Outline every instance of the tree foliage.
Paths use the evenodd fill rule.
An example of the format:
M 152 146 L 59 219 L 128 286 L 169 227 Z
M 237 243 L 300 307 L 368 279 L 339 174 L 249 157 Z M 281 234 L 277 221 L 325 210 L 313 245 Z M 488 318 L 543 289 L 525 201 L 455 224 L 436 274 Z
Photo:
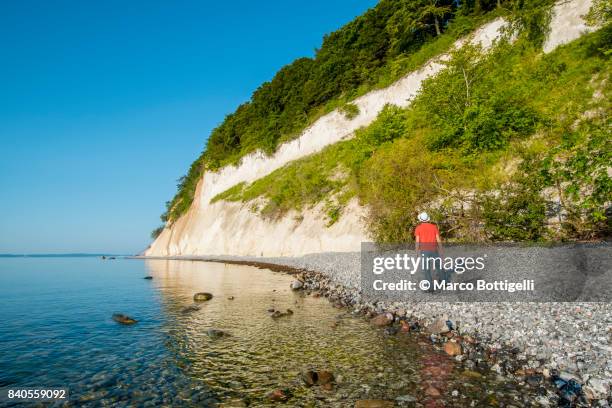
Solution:
M 279 70 L 274 77 L 257 88 L 248 102 L 241 105 L 213 130 L 202 153 L 191 166 L 188 173 L 178 181 L 176 196 L 167 205 L 167 210 L 161 217 L 163 222 L 172 222 L 188 209 L 194 197 L 197 184 L 206 168 L 213 170 L 240 160 L 244 155 L 259 149 L 267 153 L 273 153 L 279 144 L 296 136 L 312 121 L 330 107 L 344 107 L 348 118 L 358 113 L 348 101 L 360 92 L 416 68 L 415 61 L 420 64 L 445 49 L 430 45 L 450 46 L 454 37 L 444 38 L 450 32 L 460 36 L 473 29 L 480 16 L 509 13 L 514 29 L 520 31 L 533 44 L 544 41 L 552 0 L 467 0 L 459 2 L 452 0 L 381 0 L 377 5 L 338 30 L 326 36 L 313 58 L 300 58 Z M 417 130 L 419 121 L 426 121 L 418 132 L 428 135 L 425 141 L 429 148 L 439 151 L 458 148 L 467 155 L 500 149 L 517 136 L 523 137 L 544 123 L 542 116 L 529 101 L 528 89 L 505 94 L 495 80 L 484 74 L 489 67 L 482 63 L 482 51 L 472 47 L 465 47 L 454 54 L 447 71 L 434 81 L 429 81 L 420 100 L 427 101 L 419 105 L 423 115 L 412 113 L 400 124 L 395 115 L 370 134 L 381 143 L 394 139 L 397 133 Z M 516 77 L 509 63 L 501 74 Z M 428 103 L 432 109 L 422 109 Z

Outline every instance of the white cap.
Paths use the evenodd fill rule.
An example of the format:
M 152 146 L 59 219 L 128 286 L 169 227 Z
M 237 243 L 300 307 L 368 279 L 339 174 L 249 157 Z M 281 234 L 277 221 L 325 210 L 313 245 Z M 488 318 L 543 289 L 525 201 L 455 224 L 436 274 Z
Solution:
M 422 212 L 418 214 L 418 217 L 419 221 L 424 222 L 428 222 L 430 219 L 429 215 L 425 212 Z

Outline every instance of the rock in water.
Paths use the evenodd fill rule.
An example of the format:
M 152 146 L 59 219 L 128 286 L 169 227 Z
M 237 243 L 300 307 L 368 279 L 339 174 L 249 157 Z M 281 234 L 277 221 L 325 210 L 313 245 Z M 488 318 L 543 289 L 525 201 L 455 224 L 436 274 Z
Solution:
M 181 313 L 185 314 L 193 312 L 198 311 L 201 309 L 199 306 L 195 305 L 185 306 L 181 311 Z
M 370 323 L 378 327 L 383 327 L 388 325 L 392 323 L 393 321 L 393 315 L 390 313 L 383 313 L 376 316 L 370 320 Z
M 142 279 L 148 280 L 152 280 L 153 278 L 153 276 L 152 276 L 148 275 L 150 276 L 146 276 Z
M 440 391 L 436 388 L 432 386 L 430 386 L 425 390 L 425 394 L 432 397 L 438 397 L 441 395 Z
M 354 408 L 391 408 L 395 407 L 395 406 L 394 402 L 386 400 L 381 400 L 372 399 L 368 400 L 359 400 L 355 402 Z
M 332 383 L 336 380 L 332 372 L 324 370 L 318 372 L 310 370 L 302 373 L 301 376 L 306 385 L 310 387 L 315 385 L 324 386 L 325 390 L 330 390 L 333 388 Z
M 126 315 L 117 313 L 112 315 L 112 319 L 117 322 L 124 325 L 132 325 L 138 322 L 134 319 Z
M 318 374 L 316 372 L 312 371 L 307 371 L 302 373 L 302 378 L 306 385 L 310 387 L 310 386 L 314 386 L 317 382 L 318 378 Z
M 333 383 L 327 383 L 320 386 L 326 391 L 332 391 L 334 387 Z
M 212 299 L 213 295 L 209 293 L 203 292 L 198 292 L 200 293 L 196 293 L 193 298 L 195 302 L 196 301 L 207 301 L 211 299 Z
M 216 329 L 208 329 L 206 332 L 207 335 L 211 338 L 216 339 L 224 337 L 228 337 L 232 336 L 228 333 L 222 330 Z
M 270 401 L 277 402 L 281 402 L 285 401 L 289 399 L 289 392 L 286 390 L 277 389 L 272 391 L 271 391 L 267 396 Z
M 298 290 L 302 288 L 303 288 L 303 282 L 299 281 L 300 280 L 296 280 L 292 282 L 290 286 L 292 290 Z
M 462 354 L 462 350 L 461 345 L 455 342 L 450 341 L 444 344 L 444 350 L 448 355 L 453 356 L 457 356 Z
M 287 311 L 285 312 L 280 312 L 282 311 L 272 309 L 272 311 L 270 314 L 271 317 L 275 319 L 282 317 L 289 316 L 293 314 L 293 312 L 291 309 L 287 309 Z
M 333 382 L 334 380 L 334 376 L 331 372 L 323 370 L 323 371 L 318 372 L 318 377 L 317 384 L 321 385 L 325 385 Z

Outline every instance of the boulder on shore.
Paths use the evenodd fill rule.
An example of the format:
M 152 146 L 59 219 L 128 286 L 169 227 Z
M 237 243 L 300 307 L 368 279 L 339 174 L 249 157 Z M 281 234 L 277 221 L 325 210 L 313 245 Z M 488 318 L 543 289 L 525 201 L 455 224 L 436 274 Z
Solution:
M 394 318 L 392 314 L 390 313 L 383 313 L 373 317 L 370 321 L 370 323 L 378 327 L 383 327 L 388 325 L 392 323 Z
M 137 323 L 137 320 L 134 319 L 128 316 L 123 314 L 116 313 L 112 315 L 112 319 L 116 322 L 125 325 L 131 325 Z
M 203 292 L 199 292 L 194 295 L 193 298 L 194 301 L 207 301 L 213 298 L 213 296 L 211 293 Z
M 462 354 L 462 348 L 460 344 L 456 342 L 450 341 L 444 344 L 444 350 L 448 355 L 453 356 L 457 356 Z

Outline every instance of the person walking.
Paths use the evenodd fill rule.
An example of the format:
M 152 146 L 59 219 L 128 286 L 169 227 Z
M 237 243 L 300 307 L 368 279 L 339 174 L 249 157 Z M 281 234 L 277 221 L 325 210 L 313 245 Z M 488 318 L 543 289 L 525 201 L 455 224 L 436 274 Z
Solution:
M 430 282 L 431 286 L 429 291 L 433 291 L 433 279 L 437 270 L 441 273 L 443 269 L 441 256 L 442 244 L 438 228 L 434 223 L 430 222 L 430 216 L 425 212 L 420 212 L 418 216 L 419 223 L 415 229 L 415 248 L 417 255 L 422 258 L 422 270 L 425 278 Z

